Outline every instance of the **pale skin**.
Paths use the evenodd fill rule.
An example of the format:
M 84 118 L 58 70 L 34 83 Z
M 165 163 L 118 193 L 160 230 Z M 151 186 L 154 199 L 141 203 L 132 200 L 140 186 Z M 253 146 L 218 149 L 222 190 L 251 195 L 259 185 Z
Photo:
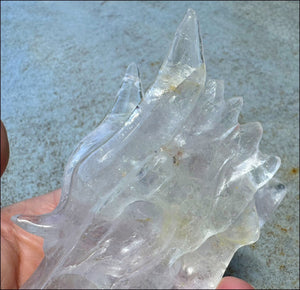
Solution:
M 1 289 L 19 289 L 33 273 L 37 268 L 44 256 L 43 247 L 43 239 L 25 231 L 16 225 L 11 221 L 11 217 L 18 214 L 38 215 L 48 213 L 54 210 L 57 205 L 58 205 L 61 193 L 59 189 L 44 195 L 26 200 L 1 209 Z M 251 285 L 240 279 L 233 277 L 224 277 L 216 289 L 254 289 Z M 8 160 L 9 153 L 8 146 L 8 141 L 5 128 L 1 120 L 1 175 L 5 170 Z

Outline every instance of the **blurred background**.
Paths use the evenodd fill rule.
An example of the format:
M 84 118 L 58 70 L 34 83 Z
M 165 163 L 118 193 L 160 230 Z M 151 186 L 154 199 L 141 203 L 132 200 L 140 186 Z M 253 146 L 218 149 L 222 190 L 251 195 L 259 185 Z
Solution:
M 73 149 L 80 140 L 97 126 L 113 103 L 128 64 L 135 61 L 139 66 L 145 91 L 151 85 L 167 52 L 179 24 L 188 8 L 194 9 L 198 16 L 201 28 L 208 78 L 223 79 L 225 84 L 225 98 L 241 96 L 245 99 L 239 123 L 258 121 L 262 123 L 264 133 L 260 148 L 263 153 L 280 156 L 283 164 L 276 175 L 287 187 L 287 195 L 271 220 L 262 229 L 260 239 L 253 245 L 241 248 L 235 255 L 225 274 L 243 278 L 257 288 L 299 289 L 299 74 L 299 1 L 187 2 L 116 1 L 30 2 L 11 2 L 1 2 L 1 118 L 6 128 L 10 146 L 10 158 L 6 171 L 1 178 L 1 207 L 60 188 L 64 167 Z

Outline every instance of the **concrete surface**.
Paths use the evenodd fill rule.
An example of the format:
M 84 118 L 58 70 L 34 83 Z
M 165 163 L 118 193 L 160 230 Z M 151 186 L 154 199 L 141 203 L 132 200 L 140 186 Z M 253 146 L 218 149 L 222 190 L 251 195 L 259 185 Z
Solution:
M 257 288 L 299 288 L 299 160 L 299 100 L 299 2 L 145 2 L 40 2 L 1 2 L 1 117 L 7 129 L 11 153 L 8 167 L 1 180 L 1 202 L 4 206 L 60 188 L 64 166 L 74 146 L 99 123 L 113 102 L 127 65 L 134 60 L 139 65 L 145 90 L 151 84 L 167 51 L 177 27 L 189 7 L 197 11 L 201 27 L 209 78 L 225 79 L 225 97 L 243 96 L 245 100 L 240 122 L 260 121 L 265 129 L 260 148 L 263 152 L 280 156 L 283 162 L 277 176 L 288 188 L 288 193 L 271 221 L 264 226 L 259 241 L 253 245 L 239 249 L 226 273 L 245 279 Z

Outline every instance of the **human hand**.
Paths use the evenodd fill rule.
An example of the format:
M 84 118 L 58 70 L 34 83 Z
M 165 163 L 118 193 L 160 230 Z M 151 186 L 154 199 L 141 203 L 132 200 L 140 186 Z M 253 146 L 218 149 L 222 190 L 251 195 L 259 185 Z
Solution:
M 60 190 L 55 191 L 38 197 L 23 201 L 1 209 L 1 289 L 15 289 L 20 287 L 34 272 L 44 257 L 43 248 L 43 239 L 27 232 L 13 223 L 11 220 L 12 216 L 23 213 L 25 214 L 34 215 L 44 214 L 53 211 L 59 202 L 60 196 Z M 9 145 L 6 130 L 4 125 L 1 120 L 1 177 L 5 170 L 9 157 Z
M 23 201 L 1 209 L 1 289 L 19 289 L 33 273 L 37 268 L 44 256 L 43 247 L 43 238 L 36 236 L 25 231 L 16 225 L 11 221 L 11 217 L 18 214 L 33 215 L 37 215 L 49 213 L 55 209 L 59 202 L 61 193 L 60 189 L 44 195 Z M 231 277 L 224 277 L 216 289 L 254 289 L 251 285 L 237 278 Z M 9 147 L 5 128 L 1 120 L 1 176 L 4 171 L 8 161 Z
M 227 277 L 222 278 L 216 289 L 253 289 L 255 288 L 248 283 L 243 280 L 240 279 L 235 277 L 231 277 L 227 276 Z
M 59 202 L 61 190 L 57 190 L 47 194 L 20 202 L 4 208 L 1 211 L 1 289 L 16 289 L 20 288 L 36 269 L 44 257 L 43 246 L 43 238 L 39 237 L 27 232 L 12 222 L 11 217 L 18 214 L 38 215 L 48 213 L 54 210 Z

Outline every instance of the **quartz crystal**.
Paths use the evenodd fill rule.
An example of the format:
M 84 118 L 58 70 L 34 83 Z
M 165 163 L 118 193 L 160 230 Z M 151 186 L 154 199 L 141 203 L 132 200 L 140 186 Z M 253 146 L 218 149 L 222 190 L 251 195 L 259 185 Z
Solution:
M 169 52 L 153 84 L 144 95 L 137 66 L 133 64 L 129 65 L 113 107 L 98 127 L 81 141 L 72 154 L 65 168 L 61 200 L 57 208 L 51 213 L 39 216 L 20 215 L 13 217 L 14 222 L 26 230 L 44 238 L 45 257 L 36 271 L 23 287 L 41 289 L 70 288 L 215 288 L 220 280 L 235 251 L 242 246 L 255 242 L 258 238 L 261 227 L 281 201 L 285 194 L 285 187 L 273 177 L 280 165 L 280 158 L 260 153 L 259 146 L 262 135 L 262 126 L 257 122 L 238 124 L 238 118 L 242 105 L 242 97 L 225 100 L 223 96 L 224 88 L 223 82 L 218 80 L 206 80 L 206 70 L 198 22 L 195 12 L 189 9 L 178 28 Z

